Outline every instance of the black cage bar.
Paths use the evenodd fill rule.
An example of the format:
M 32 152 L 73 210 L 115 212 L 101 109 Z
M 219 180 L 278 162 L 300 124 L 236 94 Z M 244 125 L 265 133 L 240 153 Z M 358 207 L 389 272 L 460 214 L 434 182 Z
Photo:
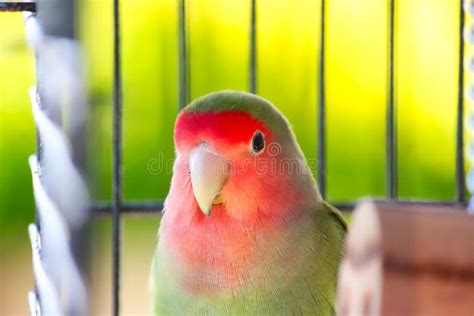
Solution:
M 120 311 L 120 266 L 121 222 L 122 200 L 122 89 L 121 66 L 120 41 L 120 10 L 119 0 L 113 0 L 113 35 L 114 39 L 113 50 L 113 72 L 114 77 L 113 84 L 113 160 L 112 164 L 113 172 L 113 184 L 112 193 L 113 197 L 112 212 L 112 276 L 113 298 L 113 315 L 119 315 Z
M 317 164 L 317 173 L 319 189 L 322 197 L 326 198 L 326 122 L 325 101 L 326 103 L 325 94 L 325 66 L 326 30 L 326 0 L 321 0 L 320 23 L 320 42 L 318 83 L 319 83 L 318 115 L 317 154 L 318 161 Z
M 36 12 L 36 2 L 0 2 L 0 12 Z
M 396 116 L 395 93 L 395 14 L 395 0 L 391 0 L 389 6 L 389 12 L 388 14 L 389 18 L 388 35 L 389 40 L 388 73 L 388 99 L 387 103 L 386 136 L 386 196 L 390 199 L 395 199 L 397 196 L 398 187 L 397 178 L 398 174 L 397 163 L 397 145 Z
M 179 109 L 183 108 L 188 104 L 189 100 L 189 88 L 190 82 L 189 78 L 190 70 L 189 72 L 188 44 L 187 40 L 188 36 L 186 19 L 187 20 L 186 0 L 179 0 L 178 13 L 178 34 L 179 56 Z
M 464 156 L 464 119 L 463 121 L 464 115 L 464 30 L 465 24 L 464 1 L 460 0 L 459 3 L 460 8 L 459 15 L 459 45 L 458 84 L 458 98 L 456 136 L 456 157 L 455 172 L 456 194 L 456 202 L 459 204 L 463 204 L 466 202 L 465 181 Z

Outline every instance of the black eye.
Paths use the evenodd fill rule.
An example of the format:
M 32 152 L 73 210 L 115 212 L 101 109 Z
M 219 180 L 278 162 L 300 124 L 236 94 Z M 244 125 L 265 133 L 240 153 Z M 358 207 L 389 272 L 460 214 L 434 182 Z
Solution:
M 258 153 L 262 151 L 263 150 L 265 146 L 265 142 L 263 133 L 259 131 L 257 131 L 254 135 L 252 141 L 252 150 L 254 153 Z

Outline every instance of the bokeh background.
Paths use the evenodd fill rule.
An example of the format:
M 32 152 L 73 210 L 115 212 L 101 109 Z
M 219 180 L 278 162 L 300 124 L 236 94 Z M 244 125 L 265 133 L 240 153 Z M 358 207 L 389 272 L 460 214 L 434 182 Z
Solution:
M 445 200 L 454 199 L 455 132 L 459 39 L 459 1 L 433 0 L 398 0 L 396 26 L 396 97 L 398 122 L 399 190 L 401 197 Z M 331 0 L 327 5 L 327 188 L 329 201 L 350 201 L 365 196 L 384 196 L 385 145 L 384 141 L 388 79 L 388 2 L 369 0 Z M 122 55 L 124 87 L 124 195 L 127 200 L 157 200 L 166 196 L 171 174 L 152 174 L 147 166 L 153 158 L 173 159 L 172 130 L 178 107 L 178 75 L 177 0 L 122 0 Z M 34 209 L 27 157 L 35 151 L 35 131 L 26 90 L 35 83 L 34 59 L 25 42 L 22 16 L 18 13 L 0 13 L 0 34 L 0 315 L 27 315 L 26 293 L 33 285 L 26 225 L 34 220 Z M 316 157 L 317 133 L 317 85 L 320 13 L 321 0 L 257 0 L 257 7 L 257 85 L 258 93 L 275 103 L 290 120 L 307 158 Z M 192 98 L 220 89 L 248 90 L 250 1 L 218 0 L 187 0 L 190 61 L 190 89 Z M 79 32 L 87 62 L 91 122 L 88 134 L 88 176 L 96 201 L 107 201 L 111 198 L 112 78 L 112 1 L 98 0 L 79 1 Z M 149 301 L 147 283 L 149 264 L 154 248 L 159 220 L 157 216 L 125 217 L 123 223 L 122 309 L 125 315 L 147 314 Z M 110 278 L 111 274 L 110 220 L 97 219 L 92 230 L 90 263 L 93 313 L 97 315 L 111 314 Z

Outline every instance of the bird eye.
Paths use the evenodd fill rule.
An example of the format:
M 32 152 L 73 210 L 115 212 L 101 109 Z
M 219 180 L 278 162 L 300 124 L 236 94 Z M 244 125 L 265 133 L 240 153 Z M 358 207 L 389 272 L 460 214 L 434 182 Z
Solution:
M 253 135 L 252 142 L 252 151 L 256 154 L 260 153 L 264 148 L 265 146 L 265 142 L 263 133 L 259 131 L 258 131 Z

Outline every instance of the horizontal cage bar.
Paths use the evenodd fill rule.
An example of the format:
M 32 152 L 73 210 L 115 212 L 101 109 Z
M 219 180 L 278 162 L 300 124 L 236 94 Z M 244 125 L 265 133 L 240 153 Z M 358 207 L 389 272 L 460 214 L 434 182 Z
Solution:
M 142 214 L 144 215 L 161 213 L 164 207 L 163 201 L 130 201 L 122 204 L 121 213 L 128 215 L 138 215 Z M 391 201 L 395 203 L 420 205 L 431 206 L 465 206 L 459 204 L 458 201 L 452 200 L 442 200 L 438 201 L 434 200 L 428 200 L 404 199 L 400 200 L 380 199 L 375 199 L 376 202 L 386 202 Z M 112 204 L 108 203 L 96 203 L 93 208 L 93 214 L 98 217 L 111 216 L 112 212 Z M 332 202 L 331 204 L 337 208 L 345 212 L 350 212 L 356 206 L 358 202 Z
M 24 12 L 22 11 L 31 12 L 36 12 L 36 2 L 0 2 L 0 12 Z

